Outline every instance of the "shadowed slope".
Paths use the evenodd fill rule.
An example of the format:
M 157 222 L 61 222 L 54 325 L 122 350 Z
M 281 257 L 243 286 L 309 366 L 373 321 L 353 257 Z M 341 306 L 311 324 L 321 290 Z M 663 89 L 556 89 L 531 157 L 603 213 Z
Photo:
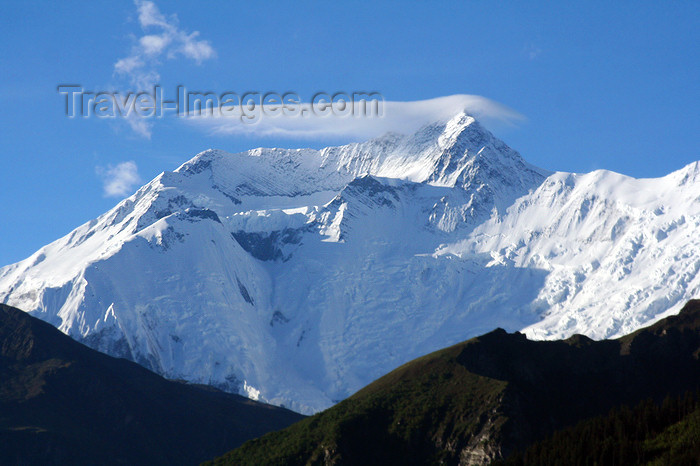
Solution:
M 74 341 L 51 326 L 15 308 L 0 304 L 0 464 L 195 464 L 269 431 L 282 428 L 303 417 L 298 414 L 209 388 L 168 381 L 134 363 L 104 355 Z
M 690 301 L 680 313 L 618 340 L 594 341 L 578 335 L 564 341 L 529 341 L 520 333 L 509 334 L 499 329 L 482 336 L 409 362 L 371 384 L 336 406 L 279 432 L 272 433 L 251 442 L 217 460 L 216 464 L 475 464 L 486 463 L 530 444 L 555 430 L 589 417 L 604 413 L 612 407 L 648 398 L 659 399 L 697 387 L 700 382 L 700 301 Z

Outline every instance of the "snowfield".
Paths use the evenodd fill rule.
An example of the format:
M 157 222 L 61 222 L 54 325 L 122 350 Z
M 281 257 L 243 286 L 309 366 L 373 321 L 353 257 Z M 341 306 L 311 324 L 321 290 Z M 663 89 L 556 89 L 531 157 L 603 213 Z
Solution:
M 552 173 L 532 166 L 463 112 L 448 120 L 429 125 L 412 135 L 389 134 L 367 142 L 320 150 L 256 149 L 238 155 L 208 149 L 172 172 L 164 172 L 111 210 L 18 263 L 0 269 L 0 301 L 25 310 L 96 349 L 136 361 L 164 376 L 209 384 L 308 414 L 324 409 L 407 360 L 498 327 L 524 331 L 530 338 L 551 339 L 582 333 L 597 339 L 624 334 L 678 311 L 686 300 L 698 297 L 700 258 L 700 167 L 697 162 L 659 179 L 636 179 L 603 170 L 586 174 Z

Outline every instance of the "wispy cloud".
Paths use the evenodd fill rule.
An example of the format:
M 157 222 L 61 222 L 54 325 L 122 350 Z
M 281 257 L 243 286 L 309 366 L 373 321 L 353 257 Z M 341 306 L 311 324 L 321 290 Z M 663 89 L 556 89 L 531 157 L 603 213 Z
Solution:
M 381 116 L 353 116 L 315 115 L 305 103 L 303 107 L 307 109 L 304 116 L 285 116 L 269 117 L 261 116 L 254 124 L 242 122 L 240 118 L 205 115 L 189 117 L 185 120 L 213 134 L 246 135 L 257 137 L 283 137 L 303 139 L 342 138 L 350 140 L 362 140 L 382 135 L 388 132 L 411 133 L 426 124 L 447 119 L 461 112 L 471 115 L 487 125 L 501 124 L 512 125 L 525 119 L 521 114 L 503 105 L 481 96 L 461 94 L 417 101 L 383 101 Z
M 205 60 L 213 57 L 217 54 L 208 41 L 199 39 L 199 32 L 195 31 L 191 33 L 179 28 L 179 21 L 176 15 L 166 17 L 152 1 L 136 0 L 135 4 L 137 8 L 139 23 L 144 32 L 142 36 L 136 39 L 129 55 L 118 60 L 114 65 L 114 69 L 117 74 L 127 77 L 131 83 L 144 89 L 150 87 L 160 79 L 157 68 L 164 58 L 171 59 L 182 57 L 192 60 L 199 64 Z
M 114 65 L 114 70 L 116 75 L 125 79 L 137 90 L 149 90 L 161 80 L 158 70 L 164 59 L 174 59 L 182 57 L 193 61 L 198 64 L 216 56 L 216 52 L 208 41 L 199 38 L 199 32 L 195 31 L 190 33 L 180 28 L 177 15 L 166 16 L 162 13 L 154 2 L 145 0 L 135 0 L 138 16 L 138 21 L 144 34 L 134 40 L 129 55 L 118 60 Z M 152 124 L 141 119 L 127 119 L 127 123 L 137 134 L 149 138 L 151 134 Z
M 103 189 L 105 197 L 123 197 L 132 193 L 135 187 L 142 183 L 142 180 L 138 173 L 138 167 L 134 161 L 126 161 L 115 166 L 109 165 L 106 167 L 96 166 L 96 172 L 103 182 Z
M 529 43 L 524 46 L 521 54 L 531 61 L 537 59 L 542 53 L 542 49 L 533 43 Z

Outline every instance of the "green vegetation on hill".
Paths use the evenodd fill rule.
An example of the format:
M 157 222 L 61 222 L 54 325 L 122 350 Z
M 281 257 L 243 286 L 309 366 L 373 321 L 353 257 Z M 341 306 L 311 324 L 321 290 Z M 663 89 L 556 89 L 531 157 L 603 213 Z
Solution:
M 482 336 L 409 362 L 369 385 L 338 405 L 289 427 L 249 442 L 210 463 L 215 465 L 300 464 L 350 465 L 395 464 L 485 464 L 525 448 L 555 432 L 585 419 L 604 414 L 617 405 L 634 404 L 648 398 L 659 401 L 668 395 L 677 395 L 700 386 L 700 301 L 690 301 L 679 314 L 620 339 L 597 342 L 579 335 L 565 341 L 543 342 L 528 341 L 521 333 L 509 334 L 499 329 Z
M 625 406 L 613 409 L 608 415 L 583 421 L 575 426 L 557 432 L 550 437 L 534 444 L 521 453 L 513 455 L 505 461 L 495 463 L 495 466 L 562 465 L 578 466 L 595 465 L 700 465 L 700 397 L 688 393 L 683 397 L 667 397 L 661 405 L 648 400 L 631 409 Z
M 473 374 L 456 362 L 463 347 L 459 345 L 413 361 L 399 368 L 323 413 L 305 419 L 289 429 L 269 434 L 247 443 L 241 448 L 213 462 L 217 464 L 332 464 L 337 461 L 355 464 L 429 464 L 444 461 L 470 442 L 476 445 L 490 432 L 499 428 L 506 419 L 495 412 L 490 416 L 484 412 L 484 406 L 497 406 L 506 386 L 505 382 Z
M 411 362 L 397 369 L 329 410 L 306 419 L 283 431 L 272 433 L 247 443 L 241 448 L 216 461 L 215 464 L 264 464 L 273 465 L 334 463 L 338 461 L 349 464 L 428 464 L 441 462 L 454 455 L 463 444 L 479 445 L 482 436 L 487 439 L 488 433 L 499 428 L 506 419 L 497 413 L 484 413 L 484 406 L 497 406 L 506 386 L 504 382 L 479 376 L 470 372 L 456 362 L 462 348 L 457 346 Z

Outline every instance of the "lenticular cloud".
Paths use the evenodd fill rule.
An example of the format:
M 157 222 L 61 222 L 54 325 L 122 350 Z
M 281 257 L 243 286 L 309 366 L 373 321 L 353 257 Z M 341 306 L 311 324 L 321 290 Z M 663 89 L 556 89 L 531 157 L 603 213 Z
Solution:
M 189 117 L 188 121 L 213 133 L 262 137 L 284 137 L 304 139 L 325 138 L 367 139 L 391 132 L 410 134 L 427 123 L 445 120 L 458 113 L 463 111 L 478 118 L 482 123 L 503 123 L 512 124 L 525 118 L 519 113 L 503 105 L 482 96 L 461 94 L 417 101 L 381 101 L 381 112 L 377 115 L 350 115 L 338 116 L 330 113 L 319 115 L 312 112 L 310 104 L 301 104 L 302 109 L 307 109 L 303 116 L 283 116 L 269 117 L 262 114 L 256 123 L 242 122 L 240 118 L 217 115 L 205 115 Z

